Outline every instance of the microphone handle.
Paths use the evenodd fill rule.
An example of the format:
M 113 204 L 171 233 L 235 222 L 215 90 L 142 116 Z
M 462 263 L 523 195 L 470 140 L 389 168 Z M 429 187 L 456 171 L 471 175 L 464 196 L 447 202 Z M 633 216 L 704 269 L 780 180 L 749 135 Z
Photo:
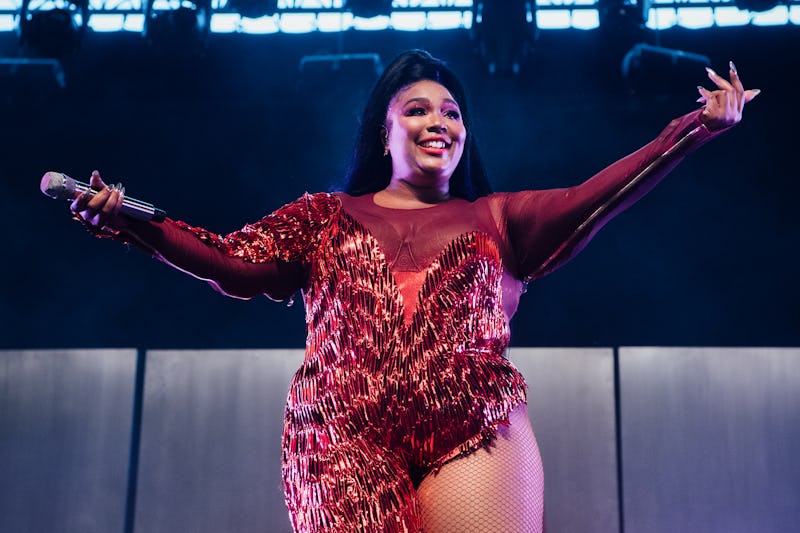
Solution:
M 149 203 L 125 196 L 120 207 L 120 212 L 125 215 L 132 218 L 143 221 L 149 221 L 162 222 L 166 216 L 166 212 Z M 78 194 L 87 192 L 92 196 L 98 192 L 87 184 L 75 180 L 76 185 L 75 190 Z
M 98 192 L 91 188 L 89 184 L 75 180 L 61 173 L 53 172 L 47 172 L 42 179 L 41 188 L 43 193 L 53 198 L 71 200 L 81 194 L 86 193 L 92 196 Z M 149 221 L 162 222 L 166 216 L 166 212 L 147 202 L 125 196 L 119 212 L 129 217 L 143 221 Z

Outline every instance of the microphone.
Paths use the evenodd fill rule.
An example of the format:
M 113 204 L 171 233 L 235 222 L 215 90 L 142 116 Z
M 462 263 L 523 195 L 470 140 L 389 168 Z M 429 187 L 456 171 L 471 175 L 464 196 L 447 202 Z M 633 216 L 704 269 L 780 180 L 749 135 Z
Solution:
M 61 172 L 48 171 L 43 175 L 40 185 L 41 192 L 54 199 L 71 201 L 81 194 L 88 192 L 91 196 L 97 192 L 87 184 L 73 179 Z M 166 212 L 149 203 L 125 196 L 120 209 L 121 213 L 132 218 L 143 221 L 149 221 L 162 222 L 166 216 Z

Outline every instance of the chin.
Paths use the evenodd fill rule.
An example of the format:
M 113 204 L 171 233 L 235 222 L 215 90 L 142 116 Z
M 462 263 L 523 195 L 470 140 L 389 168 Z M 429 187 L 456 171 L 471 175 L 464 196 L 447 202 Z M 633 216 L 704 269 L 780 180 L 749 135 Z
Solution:
M 423 169 L 423 175 L 418 178 L 421 185 L 430 186 L 434 186 L 439 185 L 445 182 L 449 182 L 452 173 L 444 171 L 440 169 Z

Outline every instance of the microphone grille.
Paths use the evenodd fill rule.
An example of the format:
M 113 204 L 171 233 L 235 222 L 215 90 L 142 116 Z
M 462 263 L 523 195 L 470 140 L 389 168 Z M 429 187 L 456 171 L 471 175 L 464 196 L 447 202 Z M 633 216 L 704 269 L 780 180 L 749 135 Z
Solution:
M 44 174 L 41 180 L 40 189 L 45 195 L 55 199 L 72 199 L 76 189 L 76 185 L 73 179 L 60 172 L 49 171 Z

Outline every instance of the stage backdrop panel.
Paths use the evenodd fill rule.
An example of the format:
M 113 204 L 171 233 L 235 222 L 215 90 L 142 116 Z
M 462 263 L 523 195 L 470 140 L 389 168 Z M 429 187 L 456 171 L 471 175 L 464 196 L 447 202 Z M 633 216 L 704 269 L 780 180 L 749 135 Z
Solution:
M 762 348 L 620 348 L 621 435 L 625 530 L 633 532 L 668 533 L 783 533 L 797 530 L 800 517 L 800 349 Z
M 148 351 L 147 356 L 139 468 L 135 530 L 142 533 L 188 531 L 198 533 L 291 532 L 284 501 L 280 474 L 283 409 L 289 382 L 302 360 L 303 350 L 188 351 Z
M 527 379 L 529 411 L 542 456 L 545 474 L 545 512 L 548 531 L 576 533 L 619 533 L 614 378 L 614 354 L 611 348 L 512 348 L 510 358 Z
M 124 530 L 132 411 L 137 353 L 134 349 L 0 351 L 0 531 L 14 533 L 21 532 L 105 533 Z

